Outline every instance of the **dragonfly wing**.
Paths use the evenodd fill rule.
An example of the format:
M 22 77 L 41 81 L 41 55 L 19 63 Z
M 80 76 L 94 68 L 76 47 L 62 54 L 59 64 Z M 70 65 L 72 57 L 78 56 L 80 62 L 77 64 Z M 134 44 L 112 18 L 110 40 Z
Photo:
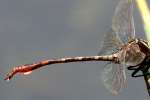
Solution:
M 125 67 L 124 67 L 120 64 L 116 64 L 112 63 L 110 64 L 105 67 L 103 73 L 102 71 L 102 76 L 101 78 L 104 85 L 111 93 L 116 95 L 125 87 L 126 81 Z
M 131 0 L 121 0 L 116 8 L 115 13 L 112 20 L 112 27 L 106 34 L 105 32 L 103 43 L 101 46 L 102 46 L 100 52 L 99 51 L 98 55 L 106 54 L 110 54 L 115 52 L 117 48 L 118 50 L 119 49 L 118 47 L 122 46 L 122 44 L 124 44 L 131 39 L 133 39 L 135 36 L 135 30 L 133 16 L 133 1 Z
M 116 33 L 116 34 L 120 39 L 123 43 L 125 43 L 131 39 L 135 38 L 135 29 L 134 25 L 133 12 L 133 0 L 120 0 L 120 1 L 117 7 L 116 8 L 115 13 L 112 20 L 112 28 Z
M 120 40 L 119 42 L 119 37 L 118 39 L 115 33 L 111 28 L 107 33 L 104 34 L 104 39 L 102 43 L 100 49 L 100 53 L 99 51 L 98 55 L 103 55 L 106 54 L 104 55 L 115 53 L 113 52 L 117 51 L 118 47 L 120 47 L 122 45 L 121 42 Z

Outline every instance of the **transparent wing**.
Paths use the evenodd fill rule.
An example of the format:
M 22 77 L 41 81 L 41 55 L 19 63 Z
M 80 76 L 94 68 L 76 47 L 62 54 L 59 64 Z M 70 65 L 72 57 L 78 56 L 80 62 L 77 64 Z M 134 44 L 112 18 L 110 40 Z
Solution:
M 120 64 L 116 64 L 112 63 L 110 64 L 105 67 L 103 73 L 102 71 L 102 75 L 101 78 L 103 83 L 106 88 L 107 89 L 113 94 L 117 95 L 125 86 L 126 82 L 125 67 L 122 67 L 124 66 Z
M 132 0 L 120 0 L 120 1 L 117 7 L 116 8 L 114 16 L 112 20 L 112 28 L 111 32 L 108 32 L 104 37 L 104 41 L 100 53 L 99 51 L 99 55 L 105 54 L 109 54 L 114 53 L 115 50 L 122 46 L 122 44 L 126 44 L 131 39 L 135 38 L 135 32 L 133 16 L 133 4 Z M 121 64 L 117 64 L 113 63 L 109 64 L 108 65 L 104 67 L 104 71 L 102 73 L 102 81 L 105 86 L 111 93 L 116 94 L 117 94 L 122 90 L 126 83 L 125 65 L 125 58 L 126 52 L 124 51 L 118 55 L 119 61 L 120 59 Z
M 101 45 L 100 50 L 98 54 L 99 55 L 103 55 L 106 54 L 104 55 L 115 53 L 113 52 L 118 51 L 116 50 L 120 48 L 117 47 L 120 47 L 122 45 L 121 42 L 115 33 L 111 28 L 107 33 L 104 34 L 103 41 Z
M 115 10 L 115 13 L 112 20 L 112 28 L 116 34 L 120 39 L 123 43 L 127 43 L 127 41 L 129 41 L 131 39 L 135 38 L 135 29 L 134 25 L 133 12 L 133 1 L 131 0 L 120 0 L 119 4 L 118 5 Z
M 131 0 L 120 0 L 120 1 L 117 7 L 116 8 L 115 13 L 112 20 L 112 29 L 111 29 L 106 33 L 104 37 L 103 44 L 100 46 L 102 46 L 99 53 L 97 54 L 99 55 L 106 54 L 110 54 L 114 52 L 118 49 L 120 48 L 117 48 L 121 46 L 121 45 L 126 43 L 131 39 L 135 38 L 135 30 L 133 16 L 133 1 Z

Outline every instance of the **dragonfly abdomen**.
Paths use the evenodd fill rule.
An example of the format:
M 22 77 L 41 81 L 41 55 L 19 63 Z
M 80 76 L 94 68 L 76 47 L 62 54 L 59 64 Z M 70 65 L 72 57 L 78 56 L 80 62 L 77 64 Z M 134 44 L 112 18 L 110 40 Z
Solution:
M 76 62 L 80 62 L 84 61 L 82 62 L 89 61 L 115 61 L 117 57 L 116 54 L 112 54 L 112 55 L 96 56 L 85 56 L 73 57 L 69 57 L 57 59 L 52 59 L 39 62 L 40 65 L 43 66 L 52 64 L 65 63 Z
M 117 54 L 112 54 L 112 55 L 96 56 L 85 56 L 81 57 L 83 56 L 75 57 L 69 57 L 63 58 L 53 59 L 45 60 L 35 63 L 22 65 L 17 67 L 14 67 L 12 71 L 8 74 L 7 75 L 5 79 L 5 80 L 9 80 L 17 73 L 21 73 L 28 74 L 34 70 L 45 66 L 48 65 L 55 64 L 64 63 L 79 62 L 94 61 L 110 61 L 117 62 L 116 57 L 117 59 Z

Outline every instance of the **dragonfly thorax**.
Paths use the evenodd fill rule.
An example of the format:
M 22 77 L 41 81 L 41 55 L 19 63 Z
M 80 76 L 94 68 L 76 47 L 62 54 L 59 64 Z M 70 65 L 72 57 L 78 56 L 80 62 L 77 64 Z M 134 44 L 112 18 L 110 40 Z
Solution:
M 139 40 L 140 39 L 135 39 L 130 41 L 124 46 L 123 47 L 121 51 L 120 50 L 120 54 L 121 54 L 119 58 L 120 60 L 120 62 L 124 62 L 127 66 L 135 66 L 141 63 L 142 63 L 146 56 L 146 54 L 144 50 L 143 51 L 143 47 L 148 48 L 146 45 L 145 41 Z
M 138 44 L 141 51 L 148 57 L 150 57 L 150 49 L 147 41 L 146 41 L 142 39 L 138 39 L 137 44 Z

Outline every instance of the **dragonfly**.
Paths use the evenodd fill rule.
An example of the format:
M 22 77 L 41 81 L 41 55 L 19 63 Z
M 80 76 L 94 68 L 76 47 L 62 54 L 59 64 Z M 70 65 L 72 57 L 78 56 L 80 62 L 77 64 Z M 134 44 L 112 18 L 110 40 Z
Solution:
M 37 62 L 29 64 L 22 65 L 15 67 L 6 75 L 5 80 L 9 80 L 13 78 L 17 73 L 19 73 L 27 75 L 31 73 L 32 71 L 48 65 L 63 63 L 77 62 L 94 61 L 105 61 L 109 63 L 103 68 L 101 78 L 104 85 L 110 92 L 114 94 L 118 94 L 126 85 L 127 81 L 126 76 L 126 68 L 133 71 L 132 75 L 130 76 L 135 77 L 140 77 L 144 76 L 145 80 L 147 84 L 147 89 L 150 90 L 150 84 L 149 80 L 150 78 L 150 74 L 148 70 L 150 65 L 150 48 L 147 41 L 135 37 L 135 31 L 133 15 L 133 0 L 120 0 L 115 10 L 114 15 L 112 19 L 112 25 L 109 31 L 104 35 L 104 39 L 103 44 L 98 55 L 94 56 L 80 56 L 74 57 L 54 58 Z M 142 74 L 138 73 L 142 72 Z

